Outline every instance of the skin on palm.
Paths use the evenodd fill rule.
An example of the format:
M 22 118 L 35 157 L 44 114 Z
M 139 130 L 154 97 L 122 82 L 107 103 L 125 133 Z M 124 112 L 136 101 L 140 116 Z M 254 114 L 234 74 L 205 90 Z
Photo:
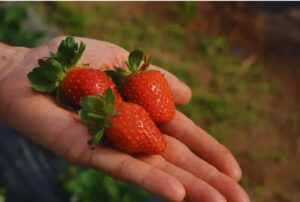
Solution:
M 137 184 L 147 190 L 172 201 L 180 201 L 184 198 L 189 201 L 249 201 L 248 196 L 236 182 L 241 176 L 240 168 L 230 152 L 185 116 L 177 111 L 174 120 L 166 124 L 160 126 L 161 131 L 166 134 L 168 147 L 164 155 L 138 156 L 134 157 L 116 150 L 99 145 L 93 150 L 88 147 L 86 142 L 90 137 L 86 128 L 75 113 L 66 110 L 57 105 L 50 96 L 34 93 L 26 76 L 29 71 L 37 65 L 37 58 L 48 56 L 50 51 L 55 51 L 63 38 L 59 37 L 45 44 L 33 49 L 21 48 L 7 48 L 1 52 L 0 73 L 0 121 L 18 130 L 34 141 L 71 162 L 97 169 L 121 180 Z M 80 61 L 82 64 L 89 63 L 92 67 L 106 68 L 116 66 L 125 67 L 124 61 L 128 58 L 128 52 L 120 47 L 110 43 L 90 39 L 76 38 L 85 42 L 87 48 Z M 157 67 L 150 67 L 163 72 L 173 92 L 176 104 L 186 104 L 191 97 L 191 90 L 173 75 Z

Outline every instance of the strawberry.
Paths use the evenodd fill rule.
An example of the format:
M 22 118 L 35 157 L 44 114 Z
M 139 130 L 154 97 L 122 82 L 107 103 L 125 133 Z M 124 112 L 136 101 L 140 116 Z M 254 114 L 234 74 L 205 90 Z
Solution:
M 132 52 L 129 55 L 128 61 L 126 63 L 128 67 L 128 71 L 117 67 L 116 66 L 115 71 L 110 70 L 106 71 L 121 87 L 120 87 L 123 97 L 126 101 L 134 103 L 139 105 L 145 108 L 153 120 L 158 123 L 164 123 L 172 120 L 175 114 L 175 105 L 173 95 L 169 86 L 164 76 L 161 72 L 154 70 L 146 70 L 149 65 L 149 57 L 144 55 L 144 53 L 140 50 L 137 49 Z
M 80 117 L 89 127 L 90 132 L 93 136 L 89 143 L 92 144 L 97 143 L 105 133 L 107 140 L 116 148 L 127 153 L 134 154 L 160 154 L 166 149 L 166 141 L 157 127 L 143 107 L 132 103 L 122 102 L 115 102 L 113 92 L 111 89 L 107 89 L 104 96 L 90 96 L 84 97 L 80 103 L 82 108 L 79 112 Z
M 101 71 L 90 67 L 80 67 L 76 65 L 85 49 L 85 45 L 81 42 L 79 46 L 75 41 L 74 38 L 69 36 L 61 42 L 56 53 L 51 53 L 50 57 L 38 60 L 39 67 L 34 68 L 28 75 L 28 77 L 31 82 L 33 90 L 40 92 L 55 93 L 58 102 L 66 106 L 72 107 L 76 109 L 79 108 L 79 102 L 82 97 L 89 95 L 94 95 L 103 94 L 107 88 L 112 88 L 117 100 L 118 101 L 122 100 L 111 78 Z
M 103 95 L 106 89 L 112 88 L 117 100 L 120 101 L 122 99 L 118 92 L 114 83 L 110 77 L 100 70 L 91 68 L 77 67 L 69 70 L 65 77 L 62 81 L 60 86 L 60 90 L 63 101 L 67 102 L 67 103 L 75 108 L 78 108 L 80 100 L 85 96 L 92 95 L 99 95 L 97 94 Z

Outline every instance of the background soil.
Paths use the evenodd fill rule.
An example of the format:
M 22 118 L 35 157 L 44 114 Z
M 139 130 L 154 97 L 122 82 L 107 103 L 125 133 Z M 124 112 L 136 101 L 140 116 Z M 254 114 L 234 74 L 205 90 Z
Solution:
M 253 201 L 300 201 L 300 178 L 298 173 L 300 166 L 300 156 L 299 152 L 300 144 L 300 135 L 299 119 L 292 128 L 285 119 L 291 114 L 295 114 L 299 115 L 300 111 L 299 105 L 300 100 L 300 11 L 298 3 L 288 5 L 283 3 L 271 4 L 235 3 L 203 3 L 200 7 L 198 15 L 194 21 L 190 23 L 189 28 L 193 31 L 201 30 L 211 35 L 224 35 L 229 38 L 232 49 L 241 48 L 245 55 L 256 55 L 265 66 L 267 70 L 267 77 L 274 79 L 278 82 L 282 90 L 280 97 L 266 97 L 259 102 L 264 110 L 269 112 L 269 117 L 271 124 L 264 125 L 264 127 L 237 128 L 228 144 L 237 156 L 241 163 L 244 172 L 244 176 L 248 178 L 247 183 Z M 281 163 L 275 163 L 267 158 L 247 159 L 243 155 L 247 147 L 263 153 L 274 150 L 280 151 L 285 153 L 286 157 Z

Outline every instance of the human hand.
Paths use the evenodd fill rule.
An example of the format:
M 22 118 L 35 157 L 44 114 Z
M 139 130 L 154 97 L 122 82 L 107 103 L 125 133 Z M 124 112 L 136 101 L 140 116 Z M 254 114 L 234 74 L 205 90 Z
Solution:
M 33 49 L 21 48 L 3 48 L 0 58 L 9 62 L 0 62 L 0 121 L 19 131 L 37 143 L 69 161 L 81 165 L 91 167 L 124 181 L 137 184 L 147 190 L 172 201 L 180 201 L 184 198 L 188 201 L 225 201 L 236 202 L 250 201 L 247 195 L 237 183 L 241 176 L 241 171 L 236 161 L 229 151 L 184 115 L 177 111 L 174 119 L 168 123 L 159 126 L 167 141 L 167 150 L 161 155 L 138 155 L 132 156 L 101 145 L 92 150 L 86 143 L 90 136 L 85 125 L 81 122 L 76 114 L 59 106 L 51 96 L 36 93 L 31 90 L 27 74 L 36 66 L 38 58 L 49 56 L 50 51 L 54 52 L 63 38 L 59 37 L 45 44 Z M 124 66 L 124 62 L 128 56 L 128 52 L 117 46 L 106 42 L 82 38 L 77 38 L 77 41 L 82 40 L 87 47 L 81 59 L 82 64 L 89 63 L 91 67 L 102 67 Z M 192 95 L 190 89 L 171 74 L 159 68 L 163 72 L 172 89 L 176 104 L 186 104 Z

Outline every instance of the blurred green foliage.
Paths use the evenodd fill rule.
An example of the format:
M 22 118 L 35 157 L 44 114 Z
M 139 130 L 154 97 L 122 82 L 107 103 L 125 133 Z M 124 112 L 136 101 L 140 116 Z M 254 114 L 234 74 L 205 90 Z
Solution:
M 99 172 L 93 170 L 87 169 L 82 170 L 75 166 L 70 166 L 68 170 L 60 176 L 60 180 L 61 179 L 66 190 L 72 194 L 73 200 L 80 202 L 96 202 L 94 201 L 103 202 L 138 202 L 145 201 L 149 198 L 149 194 L 132 185 L 126 184 L 116 180 L 106 175 Z
M 253 150 L 252 151 L 248 151 L 246 154 L 247 158 L 248 158 L 253 161 L 269 161 L 277 163 L 281 163 L 285 161 L 287 156 L 286 155 L 284 152 L 277 151 L 275 152 L 264 152 Z
M 55 11 L 56 12 L 51 12 L 51 15 L 47 15 L 47 18 L 49 22 L 54 24 L 64 29 L 64 32 L 70 34 L 78 36 L 84 36 L 87 31 L 88 33 L 88 27 L 90 18 L 86 18 L 87 13 L 83 10 L 82 9 L 78 9 L 74 4 L 68 3 L 56 2 L 52 2 L 48 4 L 47 5 L 47 10 Z
M 2 6 L 1 8 L 0 6 L 0 41 L 7 43 L 11 45 L 27 46 L 30 47 L 34 46 L 37 40 L 42 36 L 42 32 L 33 31 L 25 28 L 23 25 L 24 20 L 28 17 L 27 14 L 26 8 L 25 6 L 21 4 L 16 4 L 18 5 L 13 5 L 6 7 Z
M 191 21 L 189 20 L 193 20 L 196 17 L 199 5 L 199 3 L 190 1 L 185 1 L 187 2 L 178 2 L 174 4 L 173 5 L 176 14 L 176 18 L 179 22 L 183 23 L 187 23 Z
M 0 202 L 5 202 L 5 198 L 6 188 L 2 187 L 0 187 Z

